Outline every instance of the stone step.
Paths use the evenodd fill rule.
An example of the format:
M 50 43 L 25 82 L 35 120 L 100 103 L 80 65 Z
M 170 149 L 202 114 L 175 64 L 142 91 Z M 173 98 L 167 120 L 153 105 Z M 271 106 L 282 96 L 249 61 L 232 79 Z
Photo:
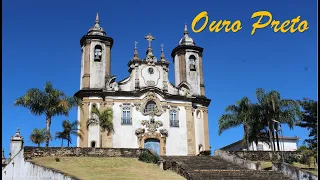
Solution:
M 227 180 L 250 179 L 269 180 L 273 179 L 280 180 L 288 180 L 291 178 L 286 177 L 282 174 L 278 172 L 273 171 L 259 170 L 249 170 L 217 157 L 211 156 L 166 156 L 162 158 L 166 161 L 165 163 L 166 168 L 170 168 L 188 179 L 193 180 L 203 180 L 216 179 Z

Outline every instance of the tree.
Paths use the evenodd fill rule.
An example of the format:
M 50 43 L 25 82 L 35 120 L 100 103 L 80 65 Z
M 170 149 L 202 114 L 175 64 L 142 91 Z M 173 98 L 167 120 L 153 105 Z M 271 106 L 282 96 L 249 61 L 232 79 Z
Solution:
M 297 127 L 298 126 L 309 129 L 310 131 L 309 136 L 310 138 L 305 140 L 304 142 L 308 144 L 309 148 L 313 150 L 317 150 L 317 125 L 318 121 L 317 114 L 317 101 L 312 100 L 305 98 L 302 99 L 304 100 L 298 102 L 301 106 L 303 109 L 302 113 L 302 117 L 300 121 L 298 122 L 297 123 Z
M 97 105 L 92 106 L 91 115 L 91 116 L 87 121 L 87 130 L 90 126 L 99 125 L 101 133 L 102 132 L 107 132 L 107 135 L 110 135 L 110 133 L 114 132 L 113 121 L 113 110 L 110 108 L 108 108 L 100 112 L 96 106 Z M 101 148 L 102 147 L 102 143 L 100 143 Z
M 72 141 L 71 135 L 75 135 L 81 138 L 82 138 L 82 132 L 78 127 L 79 124 L 78 121 L 70 122 L 69 120 L 65 120 L 62 122 L 62 126 L 63 130 L 62 132 L 57 132 L 56 134 L 56 138 L 62 139 L 62 145 L 63 147 L 63 142 L 64 138 L 66 141 L 67 139 L 68 145 L 69 148 L 70 144 Z
M 62 140 L 61 145 L 62 148 L 63 146 L 63 140 L 66 140 L 67 139 L 67 135 L 63 132 L 56 132 L 55 138 L 57 139 L 61 139 Z
M 249 151 L 249 144 L 250 144 L 249 140 L 250 132 L 253 132 L 253 128 L 255 128 L 253 124 L 258 116 L 254 116 L 255 112 L 255 108 L 254 107 L 250 102 L 250 101 L 247 97 L 243 97 L 240 101 L 237 101 L 235 105 L 230 105 L 226 107 L 225 112 L 219 119 L 218 121 L 219 127 L 218 134 L 220 135 L 224 130 L 241 125 L 243 125 L 244 130 L 244 134 L 242 144 L 246 146 L 248 146 L 247 147 Z
M 31 113 L 38 116 L 41 115 L 45 115 L 46 119 L 46 147 L 49 147 L 49 142 L 51 138 L 50 133 L 50 129 L 52 118 L 56 116 L 63 115 L 68 116 L 68 112 L 70 111 L 72 107 L 79 106 L 81 102 L 78 98 L 74 97 L 67 97 L 62 91 L 53 88 L 52 82 L 47 82 L 44 87 L 44 91 L 39 90 L 41 89 L 33 88 L 29 89 L 24 96 L 20 97 L 15 101 L 14 105 L 24 107 L 30 110 Z
M 274 131 L 275 129 L 278 133 L 278 127 L 274 125 L 274 121 L 272 120 L 275 120 L 281 123 L 285 123 L 289 125 L 290 129 L 292 129 L 296 122 L 300 119 L 301 115 L 301 111 L 300 111 L 298 103 L 296 101 L 288 99 L 281 99 L 280 94 L 279 92 L 273 90 L 269 92 L 267 92 L 261 88 L 256 89 L 256 97 L 260 106 L 261 114 L 261 119 L 263 124 L 268 127 L 269 131 L 269 139 L 271 146 L 271 150 L 276 150 L 274 142 Z M 276 134 L 277 144 L 277 148 L 280 149 L 279 142 L 278 134 L 277 132 Z
M 30 136 L 30 140 L 34 143 L 38 145 L 39 148 L 40 146 L 40 144 L 44 142 L 46 138 L 46 131 L 45 127 L 44 129 L 39 129 L 35 128 L 32 132 Z

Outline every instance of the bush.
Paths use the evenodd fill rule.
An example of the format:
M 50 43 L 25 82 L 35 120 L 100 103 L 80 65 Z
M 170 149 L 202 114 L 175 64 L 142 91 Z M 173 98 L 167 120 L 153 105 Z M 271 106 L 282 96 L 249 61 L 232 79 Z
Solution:
M 154 155 L 148 152 L 144 151 L 139 155 L 139 161 L 140 161 L 148 163 L 157 163 L 159 161 L 159 157 L 156 155 Z
M 201 156 L 210 156 L 211 155 L 211 151 L 209 150 L 205 151 L 202 151 L 198 154 Z
M 55 159 L 56 162 L 60 162 L 60 160 L 57 156 Z

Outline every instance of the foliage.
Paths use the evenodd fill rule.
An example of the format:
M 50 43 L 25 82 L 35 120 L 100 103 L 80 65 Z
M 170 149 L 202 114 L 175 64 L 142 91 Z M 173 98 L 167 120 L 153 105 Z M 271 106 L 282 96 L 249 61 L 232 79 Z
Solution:
M 263 141 L 270 145 L 272 144 L 272 138 L 274 138 L 273 130 L 278 130 L 273 121 L 271 120 L 275 120 L 281 123 L 288 124 L 291 129 L 295 124 L 301 117 L 301 113 L 299 105 L 296 101 L 288 99 L 281 99 L 280 93 L 274 90 L 267 92 L 261 88 L 256 89 L 256 97 L 258 102 L 254 104 L 246 97 L 244 97 L 234 105 L 230 105 L 226 107 L 225 112 L 219 119 L 218 123 L 219 127 L 218 134 L 220 135 L 224 130 L 241 125 L 243 125 L 244 129 L 244 135 L 242 141 L 242 145 L 247 145 L 252 142 L 258 143 L 258 141 Z
M 198 154 L 201 156 L 210 156 L 211 155 L 211 151 L 209 150 L 205 150 L 207 151 L 202 151 Z
M 305 140 L 304 142 L 308 144 L 308 145 L 311 149 L 316 150 L 317 148 L 317 130 L 318 126 L 317 125 L 318 121 L 317 114 L 317 101 L 312 100 L 305 98 L 301 101 L 298 101 L 298 102 L 301 106 L 303 110 L 302 115 L 302 119 L 296 125 L 307 129 L 310 130 L 309 136 L 310 138 Z
M 52 118 L 55 116 L 63 115 L 67 116 L 72 107 L 81 106 L 81 100 L 75 97 L 67 97 L 62 91 L 53 88 L 52 82 L 46 82 L 45 86 L 43 91 L 37 88 L 32 88 L 28 90 L 25 95 L 16 99 L 13 105 L 25 107 L 30 110 L 31 113 L 38 116 L 45 115 L 46 119 L 46 147 L 48 147 L 51 136 L 50 135 L 50 129 Z
M 239 101 L 237 101 L 235 105 L 230 105 L 226 107 L 225 112 L 219 119 L 218 121 L 219 127 L 219 132 L 218 130 L 219 135 L 225 130 L 230 128 L 240 126 L 238 125 L 243 125 L 244 129 L 244 134 L 242 144 L 248 147 L 251 139 L 251 143 L 252 142 L 259 132 L 262 127 L 259 127 L 259 115 L 258 106 L 251 104 L 250 100 L 246 97 L 244 97 Z
M 56 162 L 60 162 L 60 158 L 56 157 L 55 160 Z
M 143 151 L 139 156 L 139 160 L 143 162 L 150 163 L 154 163 L 156 164 L 159 160 L 160 159 L 159 156 L 153 154 L 146 151 Z
M 257 98 L 260 111 L 260 119 L 264 126 L 268 127 L 269 137 L 269 142 L 272 142 L 271 138 L 274 138 L 274 130 L 278 130 L 278 126 L 274 126 L 274 122 L 271 120 L 275 120 L 281 123 L 289 124 L 287 125 L 292 129 L 296 122 L 300 119 L 301 115 L 301 112 L 298 104 L 296 101 L 289 99 L 281 99 L 280 93 L 274 90 L 268 92 L 262 89 L 263 88 L 258 88 L 256 91 L 256 98 Z
M 108 108 L 100 112 L 96 106 L 93 106 L 91 112 L 91 119 L 90 117 L 87 121 L 87 128 L 89 128 L 89 126 L 99 125 L 101 129 L 101 133 L 102 132 L 108 131 L 107 132 L 109 136 L 111 132 L 114 132 L 113 121 L 113 110 L 110 108 Z
M 62 126 L 63 130 L 62 132 L 56 132 L 56 138 L 62 139 L 62 147 L 63 145 L 63 140 L 67 140 L 68 144 L 68 148 L 72 140 L 71 135 L 75 135 L 81 138 L 82 138 L 82 133 L 81 129 L 78 128 L 79 124 L 78 121 L 70 122 L 69 120 L 65 120 L 62 122 Z
M 44 142 L 46 138 L 46 131 L 45 127 L 44 129 L 39 129 L 35 128 L 32 132 L 30 136 L 30 140 L 34 143 L 38 145 L 39 148 L 40 146 L 40 144 Z

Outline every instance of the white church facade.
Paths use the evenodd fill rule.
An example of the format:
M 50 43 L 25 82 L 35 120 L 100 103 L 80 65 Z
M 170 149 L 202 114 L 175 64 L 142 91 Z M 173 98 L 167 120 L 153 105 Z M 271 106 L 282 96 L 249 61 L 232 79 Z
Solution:
M 172 50 L 171 56 L 173 59 L 173 64 L 175 76 L 175 84 L 170 83 L 168 76 L 169 64 L 164 55 L 163 48 L 159 59 L 153 55 L 153 51 L 151 43 L 154 39 L 150 33 L 145 38 L 149 43 L 146 55 L 142 57 L 139 56 L 137 47 L 135 45 L 133 58 L 128 62 L 129 72 L 129 76 L 123 80 L 117 82 L 116 77 L 110 74 L 111 70 L 111 51 L 113 43 L 113 39 L 107 36 L 100 24 L 98 14 L 94 25 L 80 40 L 82 52 L 81 67 L 80 90 L 74 94 L 83 100 L 83 108 L 78 110 L 78 118 L 82 132 L 82 138 L 78 138 L 77 143 L 77 147 L 99 147 L 122 148 L 149 148 L 160 155 L 164 156 L 177 155 L 183 156 L 188 155 L 196 155 L 201 151 L 210 150 L 208 124 L 208 107 L 211 100 L 206 97 L 203 78 L 202 61 L 203 48 L 196 46 L 193 40 L 188 34 L 187 28 L 185 25 L 184 34 L 177 47 Z M 110 107 L 113 111 L 113 122 L 114 132 L 109 134 L 106 132 L 101 132 L 99 126 L 90 126 L 87 129 L 86 122 L 91 116 L 91 110 L 94 105 L 101 111 Z

